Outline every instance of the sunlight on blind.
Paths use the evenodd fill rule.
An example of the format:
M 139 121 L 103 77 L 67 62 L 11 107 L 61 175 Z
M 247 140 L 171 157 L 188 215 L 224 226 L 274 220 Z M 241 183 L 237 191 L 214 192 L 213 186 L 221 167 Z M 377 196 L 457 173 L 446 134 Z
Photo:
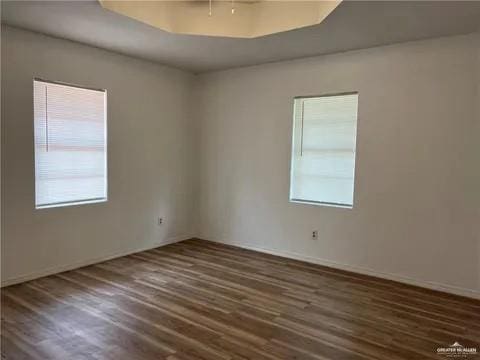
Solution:
M 86 202 L 105 201 L 107 197 L 106 140 L 106 92 L 46 82 L 34 79 L 34 111 L 36 208 L 69 205 Z
M 353 207 L 356 137 L 358 94 L 348 94 L 310 98 L 295 98 L 294 117 L 294 126 L 292 156 L 290 197 L 291 201 L 336 205 L 349 207 Z

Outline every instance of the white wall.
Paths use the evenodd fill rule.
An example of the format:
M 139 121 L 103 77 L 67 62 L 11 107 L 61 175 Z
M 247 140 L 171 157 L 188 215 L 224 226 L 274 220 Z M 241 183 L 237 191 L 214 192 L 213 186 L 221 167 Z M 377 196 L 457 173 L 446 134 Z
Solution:
M 193 135 L 189 113 L 194 76 L 184 72 L 67 41 L 7 27 L 2 29 L 2 107 L 3 203 L 4 235 L 2 243 L 2 284 L 9 283 L 127 253 L 192 236 L 194 184 L 193 167 L 194 162 Z M 38 210 L 34 210 L 34 173 L 32 79 L 36 77 L 108 89 L 108 121 L 109 199 L 107 203 Z M 156 218 L 160 215 L 164 217 L 164 225 L 157 227 Z
M 2 182 L 2 171 L 1 160 L 0 162 L 0 244 L 1 244 L 3 237 L 2 220 L 3 222 L 2 208 L 1 203 L 2 205 L 2 195 L 3 191 Z M 1 101 L 0 102 L 0 143 L 1 145 L 2 133 L 2 114 L 3 114 L 2 110 Z M 0 25 L 0 70 L 1 68 L 1 42 L 2 28 Z M 0 265 L 0 280 L 2 277 L 1 262 Z M 0 247 L 0 263 L 1 261 L 2 253 L 1 246 Z M 1 159 L 2 153 L 1 149 L 2 147 L 0 145 L 0 161 Z M 1 0 L 0 1 L 0 20 L 1 18 Z M 1 85 L 0 87 L 0 100 L 1 98 Z M 1 70 L 0 72 L 0 84 L 1 82 Z
M 480 128 L 480 52 L 478 36 L 446 38 L 207 74 L 196 77 L 187 73 L 70 42 L 8 27 L 2 29 L 2 206 L 3 210 L 2 283 L 6 284 L 193 236 L 219 241 L 474 296 L 480 295 L 480 167 L 478 163 Z M 108 89 L 109 161 L 109 199 L 107 203 L 34 211 L 34 183 L 32 82 L 33 76 Z M 353 210 L 288 203 L 288 198 L 293 96 L 349 91 L 360 91 L 355 202 Z M 311 230 L 319 230 L 319 240 L 310 240 Z M 159 214 L 166 219 L 162 227 L 155 225 Z
M 478 160 L 478 154 L 480 154 L 480 46 L 478 46 L 477 53 L 477 100 L 476 131 L 473 133 L 477 135 L 473 137 L 473 157 L 475 158 L 474 163 L 477 170 L 477 176 L 472 179 L 474 183 L 476 198 L 475 197 L 477 212 L 476 216 L 477 222 L 477 250 L 478 248 L 477 269 L 478 273 L 480 274 L 480 207 L 478 204 L 480 204 L 480 192 L 478 189 L 480 182 L 480 168 Z M 480 275 L 479 275 L 477 279 L 477 286 L 480 290 Z M 480 32 L 477 37 L 478 39 L 478 43 L 480 43 Z
M 200 109 L 200 170 L 199 237 L 252 248 L 468 295 L 480 297 L 480 263 L 478 167 L 479 115 L 478 111 L 479 63 L 479 37 L 471 35 L 417 42 L 294 61 L 271 64 L 207 74 L 200 77 L 197 92 Z M 359 109 L 355 190 L 354 210 L 288 203 L 293 96 L 359 91 Z M 310 238 L 314 229 L 320 233 L 317 242 Z

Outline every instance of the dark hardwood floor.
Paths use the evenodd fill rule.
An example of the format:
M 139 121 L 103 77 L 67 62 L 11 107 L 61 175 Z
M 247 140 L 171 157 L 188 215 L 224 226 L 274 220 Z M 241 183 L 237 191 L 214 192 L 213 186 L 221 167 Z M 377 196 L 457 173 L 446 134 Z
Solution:
M 158 360 L 275 359 L 378 359 L 384 360 L 415 359 L 449 359 L 436 353 L 438 347 L 446 347 L 456 342 L 480 350 L 480 301 L 445 294 L 379 279 L 199 240 L 190 240 L 2 289 L 2 356 L 6 359 L 154 359 Z M 468 355 L 467 359 L 477 359 L 479 355 Z

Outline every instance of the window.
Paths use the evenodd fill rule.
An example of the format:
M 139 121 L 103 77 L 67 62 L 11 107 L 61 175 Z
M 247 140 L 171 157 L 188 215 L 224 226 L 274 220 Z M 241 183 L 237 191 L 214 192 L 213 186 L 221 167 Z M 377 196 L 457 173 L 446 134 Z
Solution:
M 40 208 L 106 201 L 107 197 L 106 114 L 106 92 L 102 90 L 97 90 L 34 79 L 34 130 L 35 152 L 35 200 L 36 208 Z
M 296 98 L 294 102 L 294 118 L 292 152 L 290 196 L 290 201 L 346 207 L 353 207 L 357 117 L 358 97 L 357 92 L 347 94 L 331 95 L 316 97 Z

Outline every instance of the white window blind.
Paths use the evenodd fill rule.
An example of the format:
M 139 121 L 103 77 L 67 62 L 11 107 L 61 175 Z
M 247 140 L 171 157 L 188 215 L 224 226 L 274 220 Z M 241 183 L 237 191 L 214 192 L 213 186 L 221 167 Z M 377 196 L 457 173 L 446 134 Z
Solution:
M 296 98 L 294 104 L 294 118 L 291 175 L 290 200 L 296 202 L 301 202 L 349 207 L 353 207 L 357 117 L 358 93 L 331 95 L 319 97 L 301 98 Z
M 34 79 L 34 128 L 35 150 L 35 182 L 36 208 L 71 205 L 83 203 L 106 201 L 107 197 L 106 92 L 102 90 L 95 90 Z

